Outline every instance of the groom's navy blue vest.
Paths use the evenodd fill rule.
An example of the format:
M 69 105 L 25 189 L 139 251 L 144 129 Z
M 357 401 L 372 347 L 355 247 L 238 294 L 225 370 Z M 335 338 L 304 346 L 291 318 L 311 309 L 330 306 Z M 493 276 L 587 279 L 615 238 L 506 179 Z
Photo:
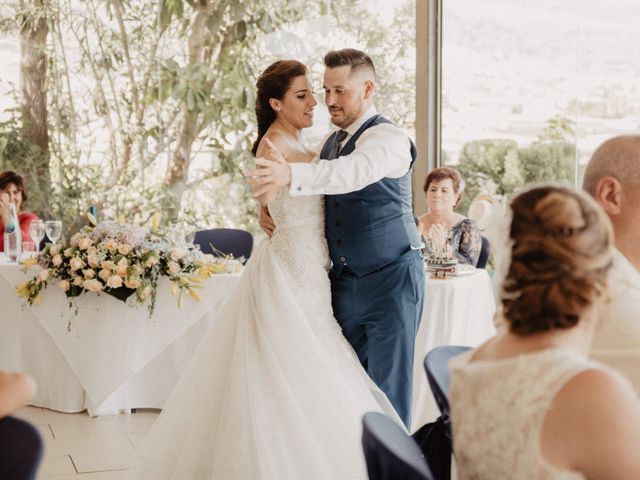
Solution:
M 393 262 L 412 249 L 422 245 L 416 226 L 412 209 L 411 182 L 412 167 L 416 157 L 415 145 L 410 141 L 412 159 L 408 172 L 400 178 L 384 178 L 358 191 L 345 194 L 325 196 L 325 230 L 332 262 L 332 274 L 339 276 L 346 265 L 357 275 L 363 276 Z M 375 115 L 364 123 L 348 141 L 340 151 L 340 157 L 352 153 L 359 137 L 365 130 L 379 124 L 392 122 L 379 115 Z M 334 136 L 330 136 L 321 151 L 320 158 L 327 158 Z

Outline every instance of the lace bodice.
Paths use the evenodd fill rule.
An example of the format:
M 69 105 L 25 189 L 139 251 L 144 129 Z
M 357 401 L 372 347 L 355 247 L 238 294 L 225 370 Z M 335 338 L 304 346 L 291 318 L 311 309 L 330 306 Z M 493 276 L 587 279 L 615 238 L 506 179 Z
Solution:
M 475 351 L 470 351 L 452 360 L 450 366 L 452 377 L 450 395 L 450 403 L 455 455 L 459 479 L 498 480 L 502 479 L 575 480 L 585 478 L 577 472 L 559 471 L 543 459 L 539 449 L 542 424 L 552 401 L 564 385 L 573 377 L 584 370 L 602 367 L 570 352 L 555 349 L 525 354 L 508 359 L 468 362 Z
M 267 206 L 276 226 L 275 233 L 269 241 L 269 247 L 272 254 L 279 257 L 282 264 L 286 266 L 299 296 L 311 311 L 317 312 L 317 317 L 327 320 L 331 325 L 332 330 L 336 329 L 336 324 L 331 307 L 330 286 L 328 275 L 330 264 L 327 244 L 324 231 L 324 196 L 318 195 L 292 197 L 286 189 L 281 189 L 276 198 Z

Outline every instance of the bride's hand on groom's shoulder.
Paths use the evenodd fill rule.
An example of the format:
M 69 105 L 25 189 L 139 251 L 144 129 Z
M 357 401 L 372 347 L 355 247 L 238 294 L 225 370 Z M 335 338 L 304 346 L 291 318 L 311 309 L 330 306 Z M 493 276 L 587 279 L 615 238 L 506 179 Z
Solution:
M 262 205 L 265 205 L 275 198 L 278 190 L 282 187 L 289 185 L 291 180 L 291 170 L 285 156 L 278 150 L 274 146 L 268 139 L 265 139 L 267 148 L 263 152 L 263 156 L 257 157 L 255 161 L 256 169 L 246 172 L 245 175 L 249 180 L 254 196 L 259 200 Z

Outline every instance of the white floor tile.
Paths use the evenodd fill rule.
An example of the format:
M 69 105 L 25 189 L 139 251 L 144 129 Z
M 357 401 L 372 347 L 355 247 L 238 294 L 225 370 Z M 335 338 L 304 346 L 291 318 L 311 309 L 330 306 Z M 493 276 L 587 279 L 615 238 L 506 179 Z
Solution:
M 73 474 L 77 473 L 70 456 L 66 455 L 62 456 L 46 456 L 46 452 L 38 471 L 38 477 L 42 477 L 54 475 L 58 475 Z
M 107 450 L 129 450 L 133 456 L 136 449 L 124 433 L 113 434 L 95 435 L 80 437 L 58 438 L 45 441 L 45 455 L 49 456 L 70 455 L 78 453 Z
M 138 459 L 135 454 L 132 454 L 131 449 L 119 449 L 117 450 L 105 450 L 97 452 L 83 452 L 71 455 L 74 464 L 78 473 L 101 472 L 115 470 L 125 470 L 138 465 Z
M 148 432 L 155 421 L 157 414 L 136 414 L 130 415 L 121 415 L 105 417 L 97 417 L 88 422 L 72 423 L 50 423 L 54 438 L 58 439 L 65 438 L 90 436 L 98 434 L 133 433 L 144 433 Z
M 127 433 L 126 436 L 136 450 L 140 448 L 141 447 L 143 442 L 147 435 L 146 431 L 145 433 Z

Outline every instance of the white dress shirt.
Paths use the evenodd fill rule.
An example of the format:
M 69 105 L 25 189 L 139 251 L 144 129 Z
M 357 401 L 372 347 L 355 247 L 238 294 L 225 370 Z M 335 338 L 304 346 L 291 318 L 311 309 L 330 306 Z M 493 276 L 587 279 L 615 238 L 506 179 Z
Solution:
M 595 331 L 591 354 L 592 357 L 618 370 L 630 380 L 639 394 L 640 392 L 640 273 L 628 259 L 619 251 L 614 249 L 613 264 L 609 279 L 609 289 L 610 301 L 602 307 L 599 323 Z
M 411 165 L 410 142 L 407 133 L 395 125 L 384 123 L 369 128 L 358 138 L 353 153 L 330 160 L 322 160 L 312 163 L 290 163 L 291 173 L 290 194 L 294 196 L 322 194 L 341 194 L 357 191 L 384 178 L 399 178 L 406 174 Z M 345 129 L 348 135 L 342 144 L 343 147 L 362 125 L 366 121 L 378 113 L 372 105 L 359 119 Z

